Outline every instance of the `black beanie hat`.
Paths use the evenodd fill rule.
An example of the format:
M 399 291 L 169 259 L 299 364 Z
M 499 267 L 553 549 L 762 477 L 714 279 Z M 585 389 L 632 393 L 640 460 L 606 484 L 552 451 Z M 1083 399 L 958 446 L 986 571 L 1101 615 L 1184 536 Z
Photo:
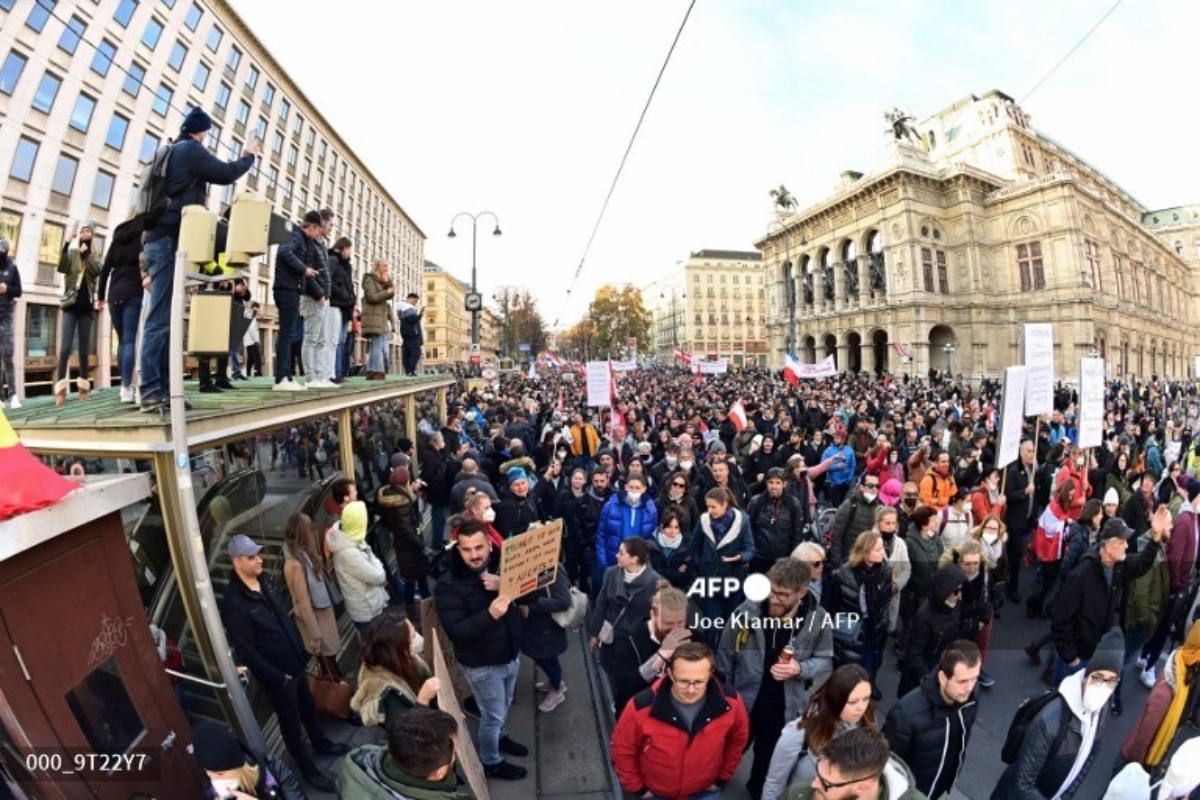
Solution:
M 1123 672 L 1124 649 L 1124 636 L 1119 628 L 1114 627 L 1107 632 L 1098 643 L 1095 651 L 1087 663 L 1086 670 L 1088 674 L 1100 670 L 1112 671 L 1119 676 Z
M 188 113 L 185 117 L 181 126 L 181 134 L 188 135 L 209 131 L 212 127 L 213 123 L 211 118 L 202 108 L 194 107 Z
M 195 726 L 192 747 L 192 752 L 197 761 L 206 771 L 221 772 L 241 768 L 247 760 L 241 745 L 228 726 L 207 720 Z

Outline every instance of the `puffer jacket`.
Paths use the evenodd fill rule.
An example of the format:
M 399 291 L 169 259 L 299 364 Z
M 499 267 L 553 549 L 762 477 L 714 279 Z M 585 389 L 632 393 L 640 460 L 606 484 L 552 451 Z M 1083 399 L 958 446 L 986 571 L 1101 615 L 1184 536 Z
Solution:
M 144 228 L 141 220 L 135 217 L 122 223 L 113 231 L 100 274 L 95 299 L 105 300 L 112 305 L 143 297 L 139 261 L 142 249 L 141 238 Z
M 493 619 L 489 612 L 490 604 L 498 597 L 498 592 L 488 591 L 477 573 L 467 566 L 457 548 L 452 548 L 449 555 L 450 567 L 449 575 L 437 583 L 434 591 L 439 620 L 454 646 L 457 661 L 467 667 L 495 666 L 508 664 L 519 656 L 521 649 L 522 622 L 519 607 L 514 602 L 500 620 Z M 494 548 L 487 570 L 494 574 L 499 574 L 499 551 Z
M 755 553 L 751 524 L 745 513 L 731 505 L 727 513 L 735 517 L 727 533 L 718 540 L 713 528 L 709 512 L 703 513 L 692 535 L 690 545 L 698 576 L 706 577 L 742 576 Z M 741 554 L 741 560 L 733 563 L 725 562 L 722 558 Z
M 554 583 L 521 598 L 521 604 L 530 607 L 527 615 L 523 617 L 521 644 L 522 652 L 532 659 L 554 658 L 566 652 L 568 644 L 567 631 L 553 619 L 552 614 L 569 610 L 572 603 L 569 580 L 565 569 L 558 568 Z
M 950 607 L 945 603 L 954 589 L 963 585 L 965 581 L 964 572 L 955 564 L 948 564 L 938 569 L 933 579 L 931 595 L 918 611 L 912 626 L 903 661 L 903 669 L 914 682 L 934 668 L 946 646 L 957 639 L 963 637 L 961 606 Z
M 736 692 L 710 679 L 701 710 L 690 732 L 671 703 L 671 680 L 665 677 L 655 686 L 636 695 L 618 719 L 611 738 L 611 757 L 613 766 L 625 791 L 638 797 L 647 791 L 662 798 L 685 798 L 703 791 L 715 783 L 722 786 L 734 777 L 749 736 L 749 717 Z
M 880 783 L 880 793 L 877 800 L 926 800 L 925 795 L 921 793 L 917 787 L 915 778 L 912 772 L 902 759 L 893 754 L 886 765 Z M 814 800 L 816 791 L 809 780 L 808 784 L 790 788 L 785 796 L 785 800 Z
M 1159 560 L 1149 571 L 1134 581 L 1130 589 L 1130 594 L 1123 629 L 1130 634 L 1140 628 L 1144 630 L 1148 639 L 1153 635 L 1170 601 L 1171 590 L 1167 561 Z
M 901 595 L 900 608 L 900 616 L 906 619 L 911 617 L 919 608 L 922 602 L 930 596 L 934 574 L 937 569 L 937 563 L 944 551 L 944 545 L 937 535 L 927 540 L 914 530 L 905 540 L 908 558 L 911 566 L 910 578 Z
M 644 495 L 635 507 L 630 505 L 625 492 L 613 494 L 607 501 L 601 511 L 595 545 L 598 565 L 606 568 L 615 565 L 618 548 L 623 539 L 634 536 L 647 540 L 652 539 L 657 529 L 658 515 L 654 502 L 648 495 Z
M 390 297 L 388 291 L 394 288 L 391 281 L 381 281 L 374 272 L 369 272 L 362 278 L 363 294 L 362 312 L 360 323 L 360 329 L 363 336 L 378 336 L 386 333 L 390 330 L 388 304 Z
M 898 700 L 888 713 L 883 729 L 893 754 L 903 760 L 910 768 L 915 779 L 916 789 L 929 797 L 939 797 L 953 786 L 963 765 L 971 731 L 977 714 L 977 688 L 968 701 L 960 705 L 949 704 L 943 699 L 936 675 L 932 672 L 925 675 L 918 688 Z
M 873 528 L 875 524 L 875 515 L 880 505 L 878 499 L 869 503 L 858 492 L 854 491 L 837 510 L 831 530 L 831 545 L 827 555 L 831 567 L 836 568 L 847 561 L 858 535 Z
M 887 637 L 892 580 L 890 567 L 885 563 L 879 574 L 879 587 L 876 594 L 879 604 L 875 607 L 862 608 L 867 602 L 863 584 L 864 572 L 846 563 L 829 574 L 822 588 L 821 600 L 824 607 L 830 614 L 839 615 L 862 614 L 857 641 L 834 640 L 839 665 L 861 661 L 866 643 L 873 641 L 880 652 Z M 835 617 L 835 619 L 851 619 L 848 617 Z
M 1046 800 L 1054 797 L 1069 774 L 1082 744 L 1082 699 L 1085 670 L 1080 670 L 1064 679 L 1058 688 L 1063 700 L 1049 703 L 1028 726 L 1015 759 L 1002 775 L 991 796 L 991 800 Z M 1100 749 L 1108 714 L 1105 710 L 1098 715 L 1096 724 L 1100 726 L 1083 768 L 1071 787 L 1060 796 L 1065 799 L 1073 796 L 1085 779 Z M 1057 752 L 1050 752 L 1064 713 L 1071 715 L 1066 734 Z
M 379 488 L 376 499 L 376 510 L 382 520 L 392 532 L 397 565 L 402 576 L 407 580 L 418 580 L 428 575 L 430 564 L 420 532 L 420 515 L 416 498 L 410 486 L 397 487 L 386 486 Z
M 310 238 L 298 225 L 293 231 L 290 241 L 277 249 L 273 290 L 304 293 L 307 280 L 304 272 L 309 268 L 320 269 L 324 260 L 320 246 L 314 238 Z
M 346 611 L 355 623 L 366 623 L 375 618 L 387 606 L 388 596 L 385 586 L 387 579 L 385 568 L 365 541 L 357 542 L 351 539 L 343 532 L 339 523 L 335 523 L 327 535 L 327 546 L 332 555 L 332 563 L 343 595 Z
M 790 556 L 795 547 L 803 541 L 805 519 L 799 500 L 785 493 L 778 498 L 772 498 L 767 491 L 752 498 L 747 510 L 753 529 L 757 558 L 773 561 Z
M 350 259 L 345 259 L 336 251 L 330 250 L 327 256 L 328 266 L 330 274 L 330 304 L 343 311 L 344 319 L 349 319 L 349 314 L 356 306 L 356 294 L 353 277 L 353 267 Z
M 729 625 L 723 630 L 717 654 L 717 670 L 725 685 L 736 689 L 748 711 L 753 709 L 763 680 L 765 637 L 760 621 L 767 618 L 766 601 L 745 600 L 735 611 Z M 811 688 L 824 682 L 833 669 L 833 637 L 829 616 L 810 591 L 805 597 L 794 618 L 789 643 L 794 649 L 794 657 L 801 667 L 801 674 L 785 683 L 784 691 L 786 706 L 785 719 L 796 719 L 803 710 Z
M 433 785 L 423 781 L 418 786 L 393 763 L 385 745 L 360 745 L 348 753 L 343 760 L 337 781 L 338 797 L 353 798 L 357 800 L 455 800 L 459 797 L 456 771 L 451 769 L 443 780 Z
M 206 205 L 209 184 L 222 185 L 233 184 L 253 167 L 256 161 L 256 156 L 247 154 L 228 162 L 216 158 L 202 142 L 186 137 L 182 137 L 172 144 L 168 157 L 165 189 L 170 202 L 152 227 L 145 232 L 145 243 L 169 236 L 178 239 L 183 207 L 190 205 Z

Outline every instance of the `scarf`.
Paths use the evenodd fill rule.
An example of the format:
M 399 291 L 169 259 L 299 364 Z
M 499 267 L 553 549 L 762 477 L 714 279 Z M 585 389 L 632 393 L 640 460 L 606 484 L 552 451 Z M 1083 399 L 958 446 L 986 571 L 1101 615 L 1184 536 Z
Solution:
M 660 528 L 656 535 L 657 541 L 664 551 L 672 551 L 678 548 L 682 544 L 683 536 L 682 531 L 672 538 L 666 536 L 666 531 Z
M 882 599 L 882 580 L 884 576 L 885 563 L 871 564 L 863 562 L 856 569 L 864 595 L 866 606 L 863 610 L 868 616 L 873 616 L 881 606 L 885 607 L 890 598 Z
M 1051 800 L 1060 800 L 1081 775 L 1094 745 L 1101 714 L 1100 712 L 1088 713 L 1082 711 L 1082 699 L 1087 671 L 1082 669 L 1064 679 L 1060 684 L 1060 692 L 1066 689 L 1079 697 L 1080 711 L 1077 715 L 1081 723 L 1081 743 L 1067 777 L 1053 796 Z M 1076 713 L 1072 704 L 1068 702 L 1069 709 L 1064 709 L 1062 713 Z
M 1172 656 L 1175 670 L 1175 691 L 1170 705 L 1155 735 L 1146 759 L 1146 767 L 1157 767 L 1165 757 L 1176 734 L 1186 708 L 1191 685 L 1189 677 L 1194 681 L 1194 674 L 1189 672 L 1188 668 L 1200 663 L 1200 623 L 1194 623 L 1190 629 L 1184 643 Z
M 623 579 L 625 584 L 631 584 L 643 574 L 646 570 L 648 565 L 642 565 L 642 567 L 635 572 L 623 571 Z

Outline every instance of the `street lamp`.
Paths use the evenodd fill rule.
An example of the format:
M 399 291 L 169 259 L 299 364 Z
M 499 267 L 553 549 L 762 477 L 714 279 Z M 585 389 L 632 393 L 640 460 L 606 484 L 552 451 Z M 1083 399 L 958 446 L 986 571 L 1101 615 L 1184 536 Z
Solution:
M 943 351 L 946 355 L 947 373 L 948 377 L 951 370 L 951 356 L 954 351 L 955 353 L 955 347 L 951 342 L 946 342 L 943 347 Z
M 472 222 L 472 248 L 471 291 L 466 302 L 467 308 L 471 313 L 471 342 L 473 352 L 479 341 L 479 314 L 482 307 L 481 299 L 477 291 L 476 261 L 477 243 L 477 224 L 479 219 L 490 216 L 494 223 L 493 236 L 500 236 L 502 232 L 499 225 L 498 218 L 493 212 L 484 211 L 476 214 L 465 212 L 460 212 L 453 217 L 448 235 L 449 238 L 456 238 L 454 225 L 460 217 L 469 217 Z

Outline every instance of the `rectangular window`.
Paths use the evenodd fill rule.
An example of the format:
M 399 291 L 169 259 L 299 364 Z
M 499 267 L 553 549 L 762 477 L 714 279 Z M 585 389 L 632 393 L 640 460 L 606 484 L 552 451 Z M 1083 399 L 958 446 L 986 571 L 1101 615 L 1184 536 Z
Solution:
M 318 159 L 323 161 L 326 155 L 327 148 L 327 144 L 325 140 L 321 140 L 318 147 Z
M 0 93 L 12 95 L 27 62 L 26 58 L 15 51 L 10 51 L 6 57 L 3 64 L 0 68 Z
M 120 114 L 114 113 L 107 133 L 105 142 L 107 146 L 119 151 L 123 148 L 125 139 L 129 126 L 129 120 Z
M 214 155 L 218 152 L 221 130 L 220 126 L 214 124 L 207 133 L 205 140 L 205 145 Z
M 1098 244 L 1090 240 L 1084 240 L 1086 269 L 1090 277 L 1092 286 L 1098 290 L 1102 290 L 1100 257 Z
M 933 251 L 928 248 L 921 248 L 923 280 L 924 290 L 929 293 L 934 293 L 933 255 Z
M 49 114 L 55 101 L 58 91 L 61 86 L 61 79 L 48 72 L 44 75 L 33 100 L 32 107 L 37 110 Z
M 54 193 L 70 197 L 78 168 L 78 160 L 65 154 L 60 153 L 57 162 L 51 186 Z
M 292 128 L 294 135 L 299 136 L 303 129 L 304 122 L 302 116 L 299 114 L 297 114 L 294 119 L 293 128 Z
M 197 65 L 197 69 L 193 81 L 193 86 L 202 92 L 205 91 L 207 82 L 209 78 L 211 71 L 210 67 L 202 61 Z
M 289 116 L 291 107 L 289 102 L 284 99 L 281 103 L 279 110 L 279 117 L 281 121 L 286 122 Z
M 226 66 L 235 71 L 238 69 L 242 57 L 242 53 L 237 47 L 232 47 L 227 55 Z
M 216 53 L 220 45 L 223 35 L 222 30 L 214 24 L 209 34 L 206 45 L 210 51 Z
M 936 251 L 936 258 L 938 278 L 939 292 L 943 295 L 949 295 L 948 280 L 948 273 L 946 256 L 944 251 Z
M 227 106 L 230 99 L 232 89 L 226 82 L 220 82 L 215 99 L 216 106 L 221 109 L 225 109 Z
M 1114 255 L 1114 270 L 1116 277 L 1117 300 L 1123 301 L 1127 298 L 1126 289 L 1126 277 L 1123 270 L 1123 263 L 1120 256 Z
M 136 10 L 138 4 L 138 0 L 120 0 L 118 7 L 114 15 L 114 20 L 122 27 L 128 27 L 129 24 Z
M 10 177 L 25 182 L 30 181 L 40 144 L 22 136 L 19 140 L 10 171 Z
M 147 132 L 144 134 L 139 153 L 139 163 L 147 163 L 152 160 L 160 145 L 160 139 L 151 133 Z
M 293 145 L 289 145 L 287 155 L 287 162 L 288 166 L 295 167 L 298 159 L 298 149 Z
M 315 132 L 315 128 L 310 127 L 305 138 L 306 144 L 309 148 L 310 147 L 314 146 L 316 133 Z M 301 118 L 297 117 L 298 121 Z
M 256 131 L 257 138 L 264 141 L 268 127 L 268 121 L 265 117 L 260 115 L 257 122 Z
M 236 115 L 236 121 L 240 123 L 244 126 L 248 123 L 248 118 L 250 111 L 247 101 L 241 100 L 237 106 Z
M 96 102 L 93 98 L 81 93 L 78 97 L 77 101 L 69 122 L 71 128 L 81 132 L 86 133 L 89 127 L 92 116 L 96 106 Z
M 185 18 L 185 25 L 190 31 L 195 32 L 202 17 L 203 12 L 197 3 L 193 2 L 189 9 Z
M 1026 292 L 1045 288 L 1045 277 L 1040 242 L 1026 244 L 1017 245 L 1017 254 L 1021 291 Z
M 178 72 L 180 71 L 187 55 L 187 48 L 181 41 L 176 40 L 168 59 L 168 65 L 173 71 Z
M 111 202 L 113 190 L 115 183 L 115 176 L 100 170 L 97 175 L 93 191 L 92 202 L 93 206 L 103 209 L 108 209 Z
M 35 303 L 26 303 L 26 329 L 25 352 L 28 357 L 42 358 L 52 355 L 56 352 L 57 308 L 51 305 Z M 60 241 L 62 231 L 59 226 Z M 53 263 L 57 265 L 57 255 Z M 48 228 L 52 223 L 45 223 Z M 43 230 L 43 240 L 46 235 Z
M 26 25 L 38 33 L 42 32 L 56 5 L 56 0 L 36 0 L 26 19 Z
M 155 99 L 152 105 L 152 110 L 157 114 L 165 118 L 171 106 L 173 91 L 171 87 L 162 82 L 155 93 Z
M 273 135 L 272 150 L 275 154 L 281 154 L 284 140 L 283 134 L 277 130 Z
M 278 181 L 279 175 L 278 168 L 272 165 L 268 169 L 268 187 L 278 187 Z
M 239 139 L 232 139 L 230 146 L 230 151 L 232 159 L 237 159 L 241 157 L 243 144 Z
M 123 91 L 133 97 L 137 97 L 145 79 L 145 69 L 137 63 L 132 63 L 129 68 L 123 86 Z
M 148 21 L 140 42 L 151 50 L 155 49 L 163 31 L 163 25 L 158 19 L 153 17 Z
M 246 78 L 246 86 L 253 90 L 256 88 L 260 75 L 259 71 L 256 67 L 251 66 L 248 71 Z
M 68 53 L 74 55 L 86 29 L 86 23 L 77 16 L 72 16 L 65 26 L 58 42 L 58 47 Z
M 275 87 L 272 84 L 268 83 L 264 91 L 263 102 L 268 110 L 273 103 L 276 91 Z
M 116 46 L 106 39 L 103 39 L 96 48 L 91 65 L 91 69 L 98 74 L 102 76 L 106 76 L 112 64 L 116 54 Z
M 44 264 L 57 265 L 59 261 L 65 234 L 65 226 L 54 223 L 46 222 L 43 227 L 39 251 L 39 262 Z
M 290 179 L 287 179 L 284 184 L 284 194 L 285 200 L 290 200 L 294 198 L 295 190 L 294 181 Z

